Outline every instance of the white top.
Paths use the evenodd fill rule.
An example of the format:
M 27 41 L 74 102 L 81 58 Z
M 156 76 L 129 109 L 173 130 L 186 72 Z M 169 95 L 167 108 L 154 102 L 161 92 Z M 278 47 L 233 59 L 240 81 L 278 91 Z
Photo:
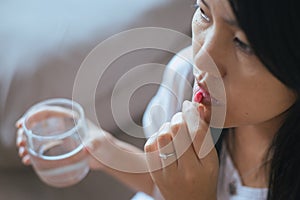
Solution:
M 163 123 L 170 120 L 175 113 L 181 110 L 182 102 L 187 99 L 191 100 L 192 91 L 188 89 L 191 87 L 193 81 L 192 70 L 192 64 L 186 60 L 192 60 L 187 56 L 191 54 L 191 49 L 183 50 L 180 55 L 185 57 L 185 59 L 179 56 L 175 56 L 168 65 L 165 71 L 162 84 L 154 98 L 150 102 L 145 112 L 143 120 L 145 134 L 149 137 L 158 130 Z M 267 188 L 254 188 L 243 186 L 238 172 L 235 168 L 231 159 L 224 145 L 223 144 L 220 157 L 220 162 L 218 186 L 218 200 L 262 200 L 266 199 L 268 190 Z M 137 193 L 131 200 L 153 200 L 153 198 L 143 193 Z M 232 194 L 229 193 L 231 189 Z
M 231 158 L 226 148 L 226 144 L 223 144 L 220 159 L 219 177 L 218 182 L 218 192 L 217 196 L 218 196 L 217 200 L 254 200 L 252 199 L 259 200 L 265 200 L 267 197 L 268 189 L 266 188 L 253 188 L 245 186 L 242 185 L 242 182 L 240 176 L 238 172 L 235 168 Z

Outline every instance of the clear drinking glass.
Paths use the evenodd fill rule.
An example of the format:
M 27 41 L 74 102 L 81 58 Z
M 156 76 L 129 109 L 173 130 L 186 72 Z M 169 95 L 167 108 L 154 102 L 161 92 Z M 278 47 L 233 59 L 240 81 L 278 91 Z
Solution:
M 83 140 L 86 138 L 87 130 L 87 125 L 82 107 L 76 102 L 66 99 L 50 99 L 37 104 L 30 108 L 25 114 L 23 122 L 23 126 L 27 141 L 27 148 L 31 158 L 31 162 L 40 179 L 49 185 L 56 187 L 65 187 L 73 185 L 81 181 L 86 176 L 89 171 L 88 161 L 86 155 L 81 151 L 84 146 Z

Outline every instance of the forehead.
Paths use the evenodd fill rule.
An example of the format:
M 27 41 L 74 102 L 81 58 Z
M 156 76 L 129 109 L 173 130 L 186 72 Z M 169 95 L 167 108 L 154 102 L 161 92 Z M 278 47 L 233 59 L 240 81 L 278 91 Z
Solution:
M 235 20 L 235 16 L 231 7 L 229 0 L 198 0 L 207 6 L 211 11 L 214 15 L 218 15 L 218 16 L 223 18 L 229 21 L 231 21 Z

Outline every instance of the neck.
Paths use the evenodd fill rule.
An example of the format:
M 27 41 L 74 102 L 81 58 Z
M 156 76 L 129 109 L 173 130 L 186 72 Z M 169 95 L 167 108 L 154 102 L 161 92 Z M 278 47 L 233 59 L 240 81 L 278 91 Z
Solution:
M 239 151 L 243 152 L 250 156 L 251 155 L 257 158 L 259 155 L 264 156 L 270 144 L 278 130 L 282 124 L 284 118 L 283 114 L 265 122 L 259 124 L 253 125 L 242 126 L 235 128 L 234 133 L 234 148 Z
M 265 161 L 267 151 L 276 133 L 282 124 L 284 116 L 279 116 L 260 124 L 243 126 L 238 127 L 234 129 L 234 135 L 231 134 L 229 142 L 230 146 L 232 159 L 236 167 L 239 172 L 242 179 L 244 185 L 255 187 L 267 187 L 266 171 L 262 169 L 251 175 L 244 178 L 242 176 Z M 258 180 L 257 177 L 262 177 Z

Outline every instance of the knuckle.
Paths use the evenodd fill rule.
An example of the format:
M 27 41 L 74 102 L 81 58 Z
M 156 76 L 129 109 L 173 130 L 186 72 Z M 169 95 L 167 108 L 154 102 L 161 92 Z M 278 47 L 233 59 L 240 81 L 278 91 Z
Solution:
M 157 147 L 156 138 L 157 137 L 153 136 L 149 138 L 144 146 L 144 151 L 147 152 L 152 152 L 157 150 Z
M 171 133 L 169 131 L 168 133 L 164 133 L 160 134 L 159 135 L 157 139 L 158 143 L 162 144 L 166 144 L 170 142 L 172 139 Z
M 172 124 L 171 127 L 171 131 L 175 134 L 178 132 L 181 126 L 180 124 Z
M 145 152 L 151 152 L 156 151 L 153 149 L 155 149 L 153 145 L 149 144 L 145 144 L 144 149 Z
M 92 147 L 94 150 L 99 148 L 101 145 L 101 140 L 97 138 L 94 138 L 91 143 L 92 143 Z
M 198 177 L 195 173 L 191 172 L 187 172 L 184 177 L 185 182 L 191 184 L 195 183 L 196 181 L 197 183 Z
M 170 127 L 171 125 L 171 129 L 173 133 L 177 133 L 179 131 L 184 127 L 186 126 L 186 123 L 183 117 L 183 116 L 182 112 L 178 112 L 180 113 L 176 113 L 172 118 L 171 123 Z
M 181 124 L 179 124 L 174 126 L 173 128 L 172 126 L 172 131 L 174 134 L 174 136 L 181 134 L 186 133 L 187 129 L 187 127 L 185 123 Z

